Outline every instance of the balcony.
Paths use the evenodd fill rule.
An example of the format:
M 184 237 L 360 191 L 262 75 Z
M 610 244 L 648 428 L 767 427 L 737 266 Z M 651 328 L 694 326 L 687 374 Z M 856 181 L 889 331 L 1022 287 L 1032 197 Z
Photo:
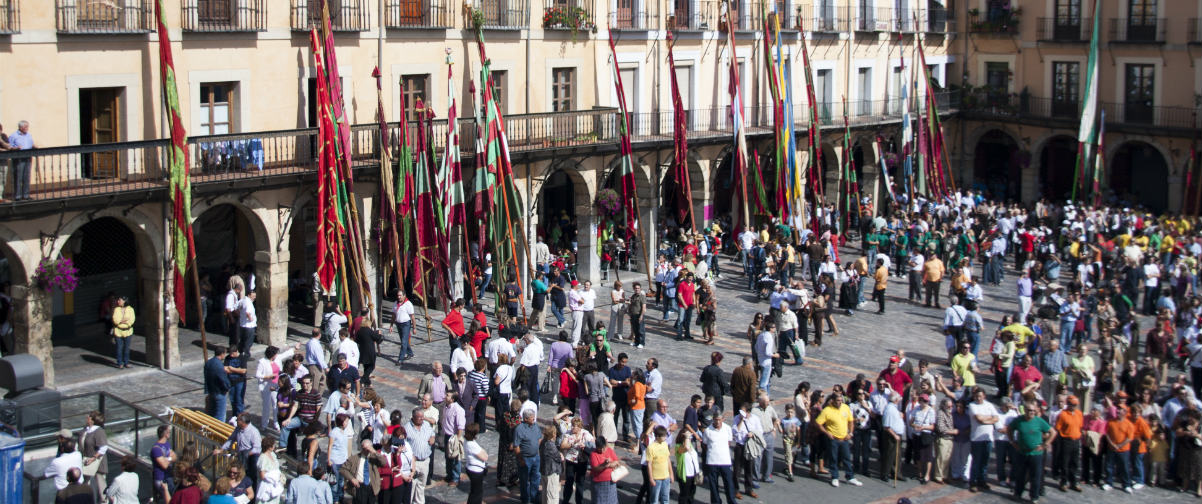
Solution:
M 15 34 L 20 32 L 20 7 L 19 0 L 0 0 L 0 35 Z
M 804 26 L 799 26 L 798 29 L 805 29 L 817 33 L 839 33 L 848 31 L 849 19 L 849 7 L 833 7 L 829 5 L 824 9 L 820 6 L 811 6 L 809 16 L 805 21 Z
M 385 27 L 391 29 L 418 28 L 447 28 L 454 27 L 449 6 L 449 0 L 385 0 Z
M 519 30 L 529 27 L 529 13 L 527 0 L 484 0 L 477 9 L 472 10 L 471 26 L 494 30 Z
M 955 21 L 954 12 L 945 8 L 937 8 L 933 9 L 923 9 L 920 14 L 919 23 L 919 28 L 927 34 L 940 34 L 953 33 L 955 30 Z
M 619 0 L 617 8 L 608 14 L 608 23 L 611 30 L 651 30 L 657 28 L 657 15 L 646 8 L 646 4 L 640 5 L 634 4 L 628 0 Z M 626 7 L 621 6 L 625 1 Z
M 917 12 L 908 9 L 902 10 L 883 8 L 877 8 L 877 21 L 887 20 L 887 31 L 894 33 L 914 33 L 916 30 L 916 21 L 915 19 Z
M 1188 21 L 1187 30 L 1189 44 L 1202 44 L 1202 19 L 1198 18 L 1193 18 Z
M 1093 22 L 1092 18 L 1070 18 L 1059 17 L 1055 18 L 1038 18 L 1037 25 L 1037 39 L 1041 42 L 1072 43 L 1080 43 L 1087 42 L 1091 39 Z
M 668 28 L 683 31 L 705 31 L 718 29 L 720 18 L 721 6 L 720 2 L 709 0 L 674 0 L 673 9 Z
M 972 33 L 986 35 L 1011 36 L 1018 34 L 1021 11 L 1020 7 L 1011 9 L 994 9 L 986 13 L 982 13 L 977 9 L 971 9 L 968 13 L 968 31 Z
M 204 33 L 235 32 L 254 32 L 265 31 L 267 26 L 265 0 L 184 0 L 181 8 L 183 17 L 182 24 L 183 31 Z
M 154 21 L 153 2 L 146 0 L 56 0 L 56 21 L 57 31 L 61 34 L 98 34 L 111 35 L 148 33 L 153 29 Z
M 858 9 L 853 25 L 854 31 L 869 33 L 891 31 L 892 9 L 884 8 L 878 9 Z
M 294 31 L 307 31 L 312 27 L 320 28 L 322 18 L 323 2 L 328 6 L 331 25 L 333 31 L 358 32 L 366 31 L 372 28 L 370 14 L 372 8 L 367 0 L 292 0 L 291 13 L 291 26 Z
M 1165 44 L 1166 36 L 1167 20 L 1163 18 L 1130 19 L 1126 18 L 1111 18 L 1110 23 L 1110 29 L 1109 33 L 1111 42 L 1141 44 Z
M 114 195 L 140 193 L 138 199 L 155 198 L 166 200 L 169 176 L 165 162 L 169 139 L 0 152 L 0 164 L 13 159 L 30 159 L 32 172 L 38 174 L 32 182 L 32 200 L 4 205 L 6 209 L 76 198 L 89 198 L 98 204 L 111 204 Z M 270 179 L 287 179 L 291 185 L 299 178 L 317 172 L 317 128 L 192 137 L 188 141 L 191 180 L 197 192 L 224 191 L 241 181 L 261 185 Z M 617 149 L 617 110 L 608 108 L 557 113 L 514 114 L 505 118 L 508 145 L 515 158 L 549 159 L 561 148 L 576 151 Z M 637 149 L 671 146 L 675 115 L 670 111 L 631 114 L 631 133 Z M 689 110 L 688 128 L 689 141 L 722 142 L 729 140 L 733 128 L 728 106 Z M 379 124 L 352 125 L 350 133 L 352 167 L 370 175 L 378 164 Z M 852 126 L 869 126 L 898 122 L 899 115 L 890 110 L 887 99 L 848 103 Z M 772 108 L 750 106 L 743 111 L 748 135 L 772 135 Z M 474 119 L 460 119 L 460 147 L 465 158 L 474 156 L 475 130 Z M 83 168 L 100 156 L 114 164 L 113 176 L 85 178 Z M 842 129 L 842 103 L 821 104 L 825 128 Z M 433 121 L 433 147 L 438 151 L 445 149 L 447 121 L 443 119 Z M 959 101 L 954 93 L 944 92 L 935 97 L 941 114 L 949 112 Z M 794 110 L 798 128 L 808 128 L 809 108 L 802 104 Z M 399 136 L 399 124 L 389 123 L 390 137 Z M 416 135 L 417 125 L 410 125 L 408 132 Z
M 977 89 L 964 95 L 961 112 L 972 118 L 991 120 L 1012 120 L 1017 121 L 1030 120 L 1043 125 L 1048 121 L 1062 121 L 1066 127 L 1075 128 L 1081 117 L 1082 106 L 1078 98 L 1060 99 L 1006 93 L 985 89 Z M 1191 138 L 1195 129 L 1202 128 L 1202 120 L 1193 107 L 1157 106 L 1141 103 L 1119 103 L 1105 102 L 1100 105 L 1105 110 L 1108 126 L 1125 127 L 1133 131 L 1146 131 L 1149 126 L 1187 133 Z

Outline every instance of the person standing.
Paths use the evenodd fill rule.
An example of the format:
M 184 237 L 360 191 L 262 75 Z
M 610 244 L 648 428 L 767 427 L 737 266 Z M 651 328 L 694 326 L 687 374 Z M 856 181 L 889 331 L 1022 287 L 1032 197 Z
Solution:
M 751 402 L 740 404 L 733 422 L 734 449 L 733 458 L 733 479 L 736 484 L 742 474 L 744 493 L 753 499 L 759 496 L 753 491 L 760 486 L 753 481 L 757 459 L 761 456 L 765 448 L 763 441 L 763 427 L 758 418 L 750 414 Z M 740 496 L 737 492 L 736 499 Z
M 677 320 L 675 325 L 677 341 L 682 341 L 686 339 L 693 339 L 691 335 L 691 322 L 696 306 L 696 289 L 692 273 L 682 273 L 686 276 L 678 284 L 676 290 Z
M 313 377 L 314 383 L 314 388 L 319 394 L 324 387 L 325 381 L 323 378 L 327 373 L 329 369 L 326 358 L 324 349 L 321 342 L 321 330 L 318 328 L 314 328 L 311 333 L 311 337 L 305 344 L 304 364 L 308 371 L 307 376 Z
M 104 426 L 104 414 L 94 409 L 85 418 L 85 428 L 79 435 L 78 445 L 83 459 L 83 466 L 86 468 L 95 464 L 94 474 L 91 478 L 91 485 L 94 496 L 99 500 L 105 493 L 107 483 L 108 465 L 107 453 L 108 449 L 107 438 Z
M 704 394 L 714 399 L 717 410 L 724 410 L 724 396 L 729 394 L 730 384 L 720 366 L 724 357 L 722 353 L 718 352 L 711 352 L 711 363 L 703 368 L 699 380 L 701 384 L 701 389 Z
M 541 477 L 541 469 L 539 447 L 542 436 L 541 430 L 536 421 L 537 414 L 533 411 L 527 411 L 522 414 L 522 422 L 514 429 L 512 445 L 514 453 L 522 458 L 518 467 L 520 483 L 520 503 L 525 504 L 530 504 L 536 501 L 538 496 Z
M 581 300 L 582 321 L 583 325 L 587 329 L 590 334 L 596 329 L 597 324 L 595 318 L 595 305 L 597 296 L 597 292 L 591 288 L 591 281 L 586 280 L 583 284 L 580 294 Z
M 757 417 L 763 429 L 764 450 L 759 461 L 759 465 L 755 469 L 760 481 L 766 483 L 773 483 L 772 476 L 774 468 L 775 443 L 777 436 L 782 430 L 780 418 L 771 403 L 767 392 L 763 390 L 758 393 L 757 404 L 751 410 L 751 414 Z
M 226 370 L 224 360 L 228 353 L 225 347 L 219 346 L 214 351 L 213 357 L 206 361 L 203 371 L 203 386 L 209 405 L 206 413 L 224 423 L 226 419 L 228 395 L 231 387 L 229 376 Z
M 664 426 L 657 426 L 653 428 L 654 436 L 654 441 L 647 446 L 645 453 L 647 467 L 652 483 L 652 489 L 648 500 L 648 504 L 668 504 L 674 472 L 671 454 L 667 441 L 668 431 Z
M 423 409 L 419 407 L 413 409 L 411 413 L 411 421 L 403 426 L 406 438 L 412 450 L 413 458 L 412 485 L 411 504 L 425 504 L 425 490 L 426 482 L 432 468 L 432 457 L 435 440 L 435 432 L 432 426 L 425 421 Z
M 370 440 L 363 440 L 360 444 L 360 450 L 349 455 L 344 463 L 340 466 L 339 471 L 343 479 L 348 484 L 348 488 L 352 493 L 352 503 L 357 504 L 374 504 L 381 487 L 381 476 L 379 472 L 379 468 L 386 465 L 382 457 L 375 449 Z
M 249 354 L 256 337 L 256 330 L 258 322 L 254 303 L 257 297 L 256 291 L 249 291 L 242 299 L 239 303 L 238 319 L 239 321 L 239 348 L 242 354 Z
M 412 330 L 412 318 L 414 314 L 414 308 L 403 290 L 398 291 L 398 298 L 394 310 L 394 323 L 400 337 L 400 348 L 398 356 L 398 364 L 412 358 L 413 354 L 410 342 Z
M 531 282 L 532 298 L 531 306 L 532 310 L 530 318 L 530 325 L 535 332 L 543 332 L 545 329 L 545 312 L 547 297 L 549 289 L 546 282 L 545 274 L 541 268 L 540 268 L 535 277 Z
M 1044 458 L 1046 451 L 1050 449 L 1056 433 L 1044 418 L 1038 416 L 1041 410 L 1036 402 L 1032 401 L 1025 404 L 1023 414 L 1011 421 L 1007 428 L 1009 440 L 1013 447 L 1012 451 L 1015 462 L 1013 494 L 1016 500 L 1021 500 L 1022 494 L 1029 484 L 1029 496 L 1032 501 L 1038 500 L 1041 494 L 1044 472 Z
M 135 455 L 128 454 L 119 461 L 122 473 L 116 477 L 103 493 L 104 496 L 110 504 L 139 504 L 138 493 L 140 482 L 137 472 L 138 466 Z M 98 477 L 93 477 L 93 481 L 104 478 L 97 473 Z
M 610 293 L 611 299 L 611 304 L 610 308 L 611 314 L 608 327 L 614 341 L 621 340 L 627 309 L 627 299 L 623 287 L 623 283 L 619 280 L 615 280 Z
M 564 495 L 563 486 L 565 475 L 564 457 L 561 451 L 559 440 L 560 436 L 558 427 L 554 425 L 548 425 L 542 429 L 542 438 L 539 446 L 540 456 L 540 474 L 544 487 L 541 494 L 542 498 L 540 504 L 558 504 Z
M 881 444 L 880 463 L 882 479 L 887 481 L 893 479 L 899 481 L 906 481 L 905 477 L 901 475 L 902 468 L 900 458 L 901 441 L 907 437 L 907 429 L 902 412 L 899 405 L 903 396 L 899 393 L 890 395 L 881 415 Z
M 1020 278 L 1016 281 L 1017 289 L 1017 294 L 1019 302 L 1019 308 L 1016 319 L 1017 323 L 1025 325 L 1033 304 L 1033 283 L 1028 270 L 1023 269 Z
M 756 352 L 756 359 L 760 369 L 758 388 L 766 391 L 770 390 L 770 381 L 773 370 L 773 365 L 775 361 L 780 355 L 776 346 L 776 337 L 774 333 L 775 323 L 771 320 L 764 320 L 763 329 L 757 337 L 755 348 Z
M 13 199 L 17 201 L 30 199 L 31 157 L 14 158 L 14 185 Z M 18 123 L 18 131 L 8 136 L 9 150 L 31 150 L 37 148 L 32 136 L 29 132 L 29 122 L 21 119 Z
M 568 306 L 572 316 L 573 325 L 571 342 L 573 347 L 578 346 L 580 342 L 582 333 L 588 336 L 592 331 L 584 332 L 584 312 L 583 310 L 584 298 L 578 281 L 573 280 L 570 285 L 570 290 L 568 294 Z
M 969 404 L 967 409 L 971 422 L 971 462 L 969 488 L 971 492 L 985 491 L 989 489 L 986 479 L 986 471 L 995 433 L 995 426 L 1000 420 L 1000 416 L 995 406 L 991 403 L 985 400 L 985 390 L 977 386 L 973 391 L 973 402 Z
M 936 253 L 932 253 L 925 261 L 922 268 L 923 283 L 925 292 L 924 301 L 924 306 L 928 307 L 932 306 L 932 298 L 936 309 L 941 308 L 939 301 L 939 287 L 945 272 L 945 266 L 943 262 Z
M 330 485 L 318 478 L 314 477 L 313 467 L 305 461 L 297 461 L 295 466 L 298 476 L 289 482 L 285 500 L 286 504 L 334 504 Z M 324 476 L 324 469 L 318 468 L 319 475 Z M 195 469 L 190 470 L 195 473 Z
M 245 400 L 247 360 L 238 347 L 230 347 L 228 355 L 224 360 L 224 366 L 230 382 L 229 400 L 233 415 L 236 416 L 246 410 Z
M 536 404 L 541 404 L 541 396 L 539 376 L 539 370 L 544 357 L 542 341 L 534 332 L 526 332 L 519 346 L 519 357 L 516 364 L 525 370 L 526 382 L 519 384 L 527 393 L 530 400 Z
M 701 440 L 705 447 L 705 463 L 706 475 L 704 479 L 708 481 L 710 496 L 709 502 L 715 504 L 721 504 L 720 485 L 724 485 L 727 504 L 736 504 L 737 499 L 732 464 L 732 451 L 731 446 L 734 440 L 734 435 L 730 426 L 724 423 L 724 413 L 718 410 L 713 416 L 711 424 L 705 428 L 701 435 Z
M 644 317 L 646 309 L 646 297 L 639 282 L 634 282 L 632 285 L 633 292 L 631 296 L 627 301 L 627 306 L 626 311 L 630 318 L 631 344 L 639 348 L 643 348 L 645 341 L 645 328 Z
M 300 345 L 298 343 L 295 348 L 290 348 L 281 353 L 276 346 L 268 346 L 265 350 L 264 356 L 257 362 L 256 374 L 262 407 L 261 412 L 260 426 L 263 430 L 277 425 L 277 409 L 276 398 L 279 387 L 279 380 L 283 363 L 289 361 Z
M 839 487 L 839 467 L 843 468 L 847 483 L 856 486 L 862 486 L 861 482 L 855 478 L 854 470 L 852 466 L 851 443 L 855 427 L 855 419 L 850 409 L 843 401 L 842 393 L 834 392 L 828 398 L 826 403 L 812 424 L 828 439 L 827 455 L 831 478 L 830 482 L 833 487 Z
M 133 334 L 133 325 L 136 319 L 134 309 L 127 305 L 129 297 L 119 296 L 112 313 L 112 335 L 116 350 L 115 360 L 117 368 L 130 368 L 131 338 Z
M 253 424 L 249 413 L 241 413 L 237 417 L 234 431 L 221 446 L 213 450 L 213 455 L 219 455 L 234 447 L 238 461 L 243 467 L 258 468 L 258 458 L 261 452 L 262 437 L 258 430 Z M 251 479 L 257 479 L 257 472 L 256 477 Z
M 884 259 L 878 258 L 876 262 L 876 269 L 874 274 L 875 282 L 873 297 L 878 303 L 878 314 L 885 314 L 885 294 L 889 276 L 888 268 L 885 264 Z
M 171 444 L 171 426 L 163 424 L 156 428 L 157 440 L 151 449 L 150 454 L 152 465 L 152 496 L 156 502 L 167 502 L 167 497 L 174 487 L 173 474 L 173 463 L 176 457 Z

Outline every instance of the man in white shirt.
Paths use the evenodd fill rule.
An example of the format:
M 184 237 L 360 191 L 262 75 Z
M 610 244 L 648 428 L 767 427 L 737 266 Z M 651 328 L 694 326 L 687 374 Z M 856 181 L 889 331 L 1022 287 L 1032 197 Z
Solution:
M 720 504 L 722 499 L 718 489 L 720 484 L 725 485 L 726 504 L 736 504 L 736 493 L 733 475 L 731 445 L 733 441 L 733 433 L 731 428 L 724 423 L 724 414 L 720 411 L 713 416 L 712 423 L 702 431 L 701 440 L 706 447 L 705 454 L 706 479 L 710 490 L 710 503 Z
M 524 386 L 528 392 L 531 400 L 536 404 L 540 404 L 539 377 L 539 368 L 544 358 L 543 353 L 543 345 L 540 339 L 532 332 L 528 332 L 523 338 L 520 344 L 521 351 L 518 364 L 527 369 L 527 380 Z
M 978 387 L 973 392 L 973 402 L 969 404 L 967 411 L 971 421 L 970 439 L 971 447 L 970 491 L 976 492 L 990 489 L 986 480 L 986 472 L 995 432 L 995 426 L 1000 420 L 1000 416 L 994 405 L 985 399 L 986 394 L 984 390 Z
M 331 354 L 336 356 L 339 343 L 338 339 L 338 335 L 343 326 L 349 320 L 346 314 L 340 312 L 334 301 L 327 301 L 320 326 L 321 333 L 324 339 L 330 347 Z
M 407 298 L 403 290 L 398 293 L 398 297 L 394 311 L 394 323 L 400 337 L 400 348 L 398 358 L 398 363 L 409 359 L 414 356 L 410 343 L 410 339 L 412 331 L 412 318 L 414 314 L 414 309 L 413 305 Z
M 242 286 L 236 283 L 233 288 L 229 289 L 226 294 L 224 302 L 224 317 L 222 320 L 225 332 L 230 338 L 229 347 L 238 346 L 239 329 L 237 325 L 239 305 L 242 298 Z
M 773 364 L 773 360 L 779 356 L 776 346 L 776 337 L 774 333 L 775 326 L 775 322 L 771 320 L 765 320 L 763 330 L 758 336 L 755 346 L 756 356 L 756 360 L 761 368 L 760 375 L 759 388 L 766 391 L 770 390 L 770 379 L 772 374 Z
M 255 292 L 251 291 L 240 300 L 238 309 L 239 317 L 239 347 L 242 353 L 248 355 L 250 354 L 251 347 L 255 341 L 255 334 L 257 326 L 257 317 L 254 302 L 257 296 Z
M 68 437 L 68 439 L 60 441 L 61 454 L 54 458 L 44 471 L 44 478 L 53 478 L 56 490 L 61 490 L 66 487 L 69 483 L 67 476 L 69 470 L 73 468 L 82 471 L 83 463 L 82 455 L 76 448 L 76 444 L 75 440 Z M 66 432 L 69 436 L 71 432 Z
M 340 330 L 338 347 L 335 354 L 346 354 L 346 359 L 350 366 L 359 369 L 359 362 L 360 354 L 358 346 L 356 342 L 350 338 L 348 330 Z
M 751 250 L 754 246 L 757 235 L 750 228 L 746 228 L 743 232 L 738 235 L 740 247 L 739 254 L 743 265 L 745 276 L 752 276 Z
M 761 391 L 757 397 L 757 405 L 751 409 L 751 415 L 757 418 L 762 427 L 762 433 L 766 448 L 756 465 L 755 470 L 758 479 L 763 482 L 770 483 L 774 482 L 771 477 L 774 467 L 774 448 L 777 433 L 781 431 L 781 425 L 779 417 L 771 403 L 768 393 Z
M 597 295 L 596 291 L 591 288 L 591 281 L 586 280 L 580 293 L 581 299 L 581 309 L 583 313 L 583 323 L 590 335 L 595 329 L 595 324 L 594 312 Z
M 880 463 L 882 479 L 889 480 L 894 478 L 899 481 L 906 481 L 905 477 L 901 475 L 901 468 L 899 464 L 899 451 L 902 441 L 906 436 L 906 428 L 904 418 L 900 409 L 901 394 L 894 394 L 889 397 L 889 401 L 884 407 L 881 417 L 881 456 Z
M 517 359 L 517 354 L 512 343 L 502 336 L 498 335 L 488 341 L 484 349 L 484 353 L 489 362 L 490 366 L 495 367 L 499 361 L 499 356 L 503 354 L 508 356 L 511 362 Z
M 762 451 L 758 457 L 751 457 L 747 454 L 749 439 L 757 435 L 763 441 L 764 428 L 758 417 L 750 413 L 751 403 L 745 403 L 740 406 L 734 420 L 733 434 L 735 443 L 734 458 L 735 464 L 733 474 L 736 485 L 741 472 L 744 484 L 744 493 L 753 498 L 758 497 L 752 489 L 756 486 L 752 481 L 755 472 L 754 468 L 759 457 L 764 455 Z M 761 445 L 767 451 L 766 445 Z
M 922 277 L 922 271 L 925 259 L 917 247 L 911 250 L 910 256 L 907 261 L 908 270 L 909 290 L 908 297 L 910 301 L 914 301 L 921 302 L 923 294 Z
M 583 298 L 578 281 L 574 280 L 571 283 L 571 288 L 568 294 L 568 306 L 572 315 L 573 327 L 571 335 L 573 347 L 578 346 L 580 342 L 583 327 L 584 313 L 582 308 L 583 302 Z

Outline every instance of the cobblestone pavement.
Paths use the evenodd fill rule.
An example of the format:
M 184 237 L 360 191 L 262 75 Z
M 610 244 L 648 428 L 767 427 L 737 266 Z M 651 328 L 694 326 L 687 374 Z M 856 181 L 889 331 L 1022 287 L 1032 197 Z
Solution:
M 836 315 L 839 336 L 827 335 L 821 348 L 810 348 L 804 366 L 786 366 L 783 378 L 773 378 L 772 389 L 777 407 L 788 399 L 797 383 L 808 380 L 815 388 L 828 389 L 836 383 L 845 384 L 861 372 L 873 377 L 884 367 L 892 350 L 905 349 L 910 358 L 943 361 L 942 311 L 905 302 L 906 280 L 892 276 L 888 290 L 887 315 L 875 315 L 875 305 L 852 316 Z M 730 373 L 751 349 L 745 337 L 746 327 L 755 311 L 767 311 L 767 304 L 745 289 L 746 282 L 736 265 L 723 262 L 724 278 L 717 281 L 719 338 L 713 347 L 693 341 L 675 342 L 670 325 L 659 321 L 659 310 L 648 312 L 648 343 L 643 350 L 617 342 L 613 351 L 629 353 L 631 365 L 641 365 L 648 357 L 659 357 L 671 413 L 679 420 L 690 396 L 699 392 L 698 375 L 714 349 L 727 355 L 722 367 Z M 964 487 L 932 484 L 920 485 L 913 479 L 893 485 L 878 478 L 860 476 L 865 486 L 832 488 L 825 478 L 818 480 L 802 477 L 789 484 L 778 474 L 773 484 L 761 484 L 758 500 L 745 497 L 739 502 L 791 502 L 804 492 L 804 501 L 892 503 L 905 496 L 914 502 L 945 503 L 963 502 L 986 503 L 1009 501 L 1009 491 L 994 484 L 993 492 L 971 493 Z M 145 369 L 63 388 L 68 393 L 105 390 L 157 411 L 169 406 L 200 407 L 203 403 L 200 361 L 194 361 L 172 371 Z M 384 396 L 388 408 L 407 411 L 416 404 L 415 389 L 433 359 L 449 360 L 448 348 L 440 330 L 432 330 L 434 341 L 425 343 L 426 329 L 419 327 L 414 332 L 416 358 L 398 366 L 392 356 L 380 361 L 373 376 L 376 389 Z M 1063 493 L 1051 488 L 1042 502 L 1067 502 L 1085 499 L 1101 502 L 1193 501 L 1175 491 L 1148 488 L 1129 495 L 1115 491 L 1107 493 L 1088 487 L 1083 494 Z M 982 312 L 989 334 L 1004 313 L 1011 313 L 1018 307 L 1013 295 L 1014 272 L 1010 270 L 1001 286 L 986 286 Z M 426 491 L 430 502 L 452 503 L 466 500 L 467 480 L 465 476 L 457 489 L 438 481 Z M 495 468 L 490 468 L 486 483 L 489 502 L 517 501 L 517 496 L 496 488 Z M 623 502 L 632 502 L 640 482 L 636 471 L 619 486 Z M 397 355 L 396 333 L 390 331 L 381 353 L 385 356 Z M 492 429 L 482 437 L 495 462 L 497 437 Z M 258 394 L 248 393 L 248 411 L 259 412 Z M 441 453 L 435 455 L 434 477 L 444 476 Z M 640 273 L 622 272 L 624 282 L 646 281 Z M 555 411 L 548 401 L 541 406 L 540 418 L 550 418 Z M 608 306 L 597 306 L 597 319 L 608 322 Z M 622 448 L 618 451 L 631 463 L 637 466 L 638 456 Z M 296 335 L 308 334 L 307 328 L 297 325 L 289 339 L 301 341 Z M 598 298 L 608 300 L 609 280 L 601 285 Z M 542 335 L 549 344 L 557 331 L 552 324 Z M 778 472 L 784 464 L 779 441 L 776 452 Z M 987 339 L 982 336 L 981 354 L 987 362 Z M 708 492 L 699 488 L 697 499 L 708 503 Z M 855 250 L 847 250 L 842 259 L 851 260 Z M 983 376 L 978 381 L 991 386 L 991 378 Z M 256 360 L 263 350 L 258 345 L 253 351 Z M 936 366 L 937 371 L 950 375 L 946 367 Z

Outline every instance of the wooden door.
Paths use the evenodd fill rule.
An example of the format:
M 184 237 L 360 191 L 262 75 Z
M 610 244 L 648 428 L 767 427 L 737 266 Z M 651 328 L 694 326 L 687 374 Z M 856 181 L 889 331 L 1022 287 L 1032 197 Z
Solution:
M 1130 0 L 1128 8 L 1127 33 L 1127 41 L 1154 41 L 1157 37 L 1157 0 Z
M 675 28 L 680 29 L 698 29 L 699 23 L 694 23 L 690 10 L 690 0 L 674 0 L 675 10 L 674 16 L 675 18 Z
M 630 28 L 636 26 L 635 21 L 633 18 L 633 0 L 617 0 L 617 27 Z
M 1154 66 L 1150 64 L 1126 64 L 1125 117 L 1127 122 L 1148 124 L 1152 122 L 1154 113 Z
M 118 103 L 120 88 L 101 88 L 84 90 L 89 95 L 88 104 L 88 109 L 83 111 L 87 120 L 86 128 L 91 132 L 84 139 L 84 143 L 93 144 L 111 143 L 120 141 L 119 131 L 120 117 Z M 119 160 L 115 151 L 90 153 L 91 174 L 93 178 L 116 178 L 119 174 Z
M 399 26 L 424 26 L 423 5 L 423 0 L 399 0 L 399 7 L 400 13 Z

